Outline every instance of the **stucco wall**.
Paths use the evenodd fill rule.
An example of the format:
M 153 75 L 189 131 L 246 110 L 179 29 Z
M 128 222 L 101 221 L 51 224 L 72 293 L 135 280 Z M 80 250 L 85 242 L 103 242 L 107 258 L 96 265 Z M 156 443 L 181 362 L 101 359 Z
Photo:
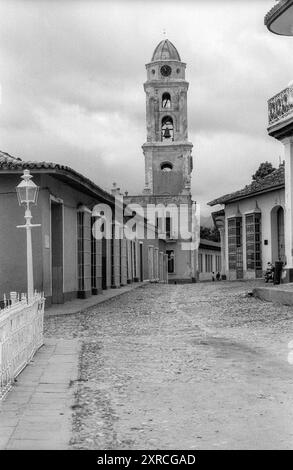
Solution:
M 50 261 L 51 251 L 51 242 L 49 249 L 45 242 L 45 239 L 51 239 L 50 207 L 51 201 L 50 196 L 55 200 L 59 200 L 63 207 L 63 291 L 65 295 L 65 299 L 75 296 L 78 287 L 77 284 L 77 206 L 82 205 L 90 207 L 94 204 L 94 199 L 77 190 L 57 179 L 51 176 L 44 174 L 42 177 L 42 188 L 41 192 L 43 201 L 42 207 L 43 215 L 43 225 L 42 229 L 43 237 L 43 242 L 44 264 L 44 277 L 46 281 L 45 287 L 46 295 L 50 296 L 52 294 L 51 287 L 51 265 Z
M 66 300 L 77 295 L 77 207 L 81 204 L 90 207 L 97 201 L 54 177 L 46 174 L 33 174 L 35 183 L 40 186 L 38 202 L 37 206 L 32 206 L 33 223 L 41 223 L 43 226 L 32 229 L 33 256 L 35 288 L 44 291 L 49 303 L 52 292 L 51 267 L 51 218 L 50 209 L 51 199 L 61 203 L 63 210 L 63 290 Z M 0 174 L 0 215 L 2 220 L 0 234 L 0 297 L 11 290 L 26 292 L 26 235 L 24 229 L 17 229 L 15 225 L 24 224 L 24 208 L 19 207 L 15 190 L 16 185 L 20 182 L 20 174 L 10 175 Z M 108 285 L 110 285 L 110 269 L 108 269 Z M 111 263 L 110 256 L 107 263 Z

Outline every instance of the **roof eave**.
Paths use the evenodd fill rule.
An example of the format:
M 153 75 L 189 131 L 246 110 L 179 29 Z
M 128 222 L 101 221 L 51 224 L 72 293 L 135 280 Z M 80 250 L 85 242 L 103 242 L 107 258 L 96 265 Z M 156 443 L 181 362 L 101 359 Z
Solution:
M 220 198 L 207 203 L 210 206 L 212 206 L 220 204 L 224 205 L 228 204 L 252 197 L 269 192 L 276 191 L 274 190 L 284 189 L 285 185 L 284 184 L 280 184 L 273 187 L 271 187 L 258 191 L 257 191 L 244 195 L 225 200 Z
M 282 35 L 289 36 L 293 35 L 293 31 L 292 30 L 292 34 L 288 34 L 288 32 L 282 32 L 274 30 L 274 22 L 282 16 L 293 4 L 293 0 L 288 0 L 283 3 L 281 3 L 281 2 L 273 7 L 266 15 L 264 19 L 264 23 L 268 30 L 273 33 L 278 35 Z
M 97 197 L 108 203 L 113 206 L 115 203 L 115 199 L 112 195 L 101 188 L 86 178 L 81 175 L 70 168 L 54 168 L 50 167 L 46 168 L 35 168 L 28 166 L 28 167 L 32 174 L 47 174 L 61 176 L 65 179 L 75 187 L 80 186 L 89 194 L 94 197 Z M 0 169 L 0 174 L 22 174 L 26 166 L 24 165 L 14 168 Z

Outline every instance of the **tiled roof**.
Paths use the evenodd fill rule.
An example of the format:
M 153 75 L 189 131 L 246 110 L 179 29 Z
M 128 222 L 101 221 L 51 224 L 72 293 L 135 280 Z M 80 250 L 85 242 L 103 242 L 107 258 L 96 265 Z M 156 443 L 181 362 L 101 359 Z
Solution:
M 0 150 L 0 174 L 6 172 L 22 172 L 25 168 L 37 172 L 47 172 L 62 175 L 66 179 L 71 180 L 75 186 L 79 185 L 87 188 L 87 190 L 104 198 L 111 202 L 114 202 L 114 197 L 106 191 L 84 176 L 66 165 L 51 162 L 41 161 L 25 161 Z
M 265 177 L 257 181 L 253 181 L 250 185 L 245 186 L 245 188 L 235 192 L 224 195 L 208 203 L 211 207 L 218 204 L 224 204 L 253 196 L 260 193 L 267 192 L 278 189 L 284 188 L 285 184 L 284 173 L 284 165 L 280 165 L 280 167 Z
M 167 39 L 165 39 L 160 42 L 155 49 L 152 58 L 152 62 L 155 61 L 168 60 L 172 60 L 181 61 L 180 56 L 175 46 Z
M 11 170 L 34 169 L 39 169 L 43 168 L 47 169 L 51 168 L 52 169 L 70 169 L 71 171 L 75 171 L 68 167 L 63 165 L 50 162 L 41 161 L 25 161 L 20 158 L 12 156 L 6 152 L 0 151 L 0 170 L 7 170 L 11 169 Z
M 220 242 L 217 242 L 210 240 L 200 238 L 200 243 L 199 248 L 207 248 L 218 251 L 220 250 L 221 246 Z
M 279 14 L 287 9 L 293 2 L 292 0 L 280 0 L 277 4 L 273 6 L 269 12 L 265 15 L 264 22 L 264 23 L 267 27 L 271 21 L 275 16 L 279 16 Z
M 0 152 L 0 166 L 2 166 L 2 164 L 8 164 L 13 163 L 20 162 L 23 161 L 19 158 L 14 157 L 5 152 L 1 151 Z

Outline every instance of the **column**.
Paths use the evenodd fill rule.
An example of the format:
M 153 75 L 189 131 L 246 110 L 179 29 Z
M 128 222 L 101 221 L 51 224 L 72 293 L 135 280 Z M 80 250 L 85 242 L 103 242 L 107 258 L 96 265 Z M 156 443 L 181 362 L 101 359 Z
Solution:
M 285 237 L 285 249 L 286 261 L 285 270 L 293 270 L 293 189 L 292 185 L 293 181 L 293 137 L 289 137 L 282 140 L 284 146 L 285 168 L 285 209 L 284 213 Z
M 112 243 L 112 283 L 111 287 L 116 288 L 120 287 L 120 240 L 119 235 L 121 230 L 121 226 L 119 222 L 112 221 L 112 238 L 113 236 Z M 116 231 L 115 228 L 115 223 L 116 225 Z
M 226 258 L 225 239 L 225 229 L 226 228 L 222 227 L 220 228 L 219 229 L 220 234 L 221 252 L 221 277 L 224 281 L 226 278 Z

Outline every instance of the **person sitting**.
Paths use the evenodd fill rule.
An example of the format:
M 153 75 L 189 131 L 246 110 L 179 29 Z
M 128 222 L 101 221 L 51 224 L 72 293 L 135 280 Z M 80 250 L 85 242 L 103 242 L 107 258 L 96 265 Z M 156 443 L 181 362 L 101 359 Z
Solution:
M 267 263 L 267 268 L 265 274 L 265 282 L 273 281 L 274 279 L 274 273 L 275 269 L 272 263 L 270 262 Z

